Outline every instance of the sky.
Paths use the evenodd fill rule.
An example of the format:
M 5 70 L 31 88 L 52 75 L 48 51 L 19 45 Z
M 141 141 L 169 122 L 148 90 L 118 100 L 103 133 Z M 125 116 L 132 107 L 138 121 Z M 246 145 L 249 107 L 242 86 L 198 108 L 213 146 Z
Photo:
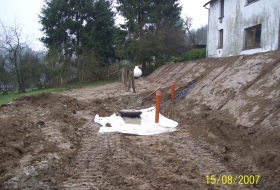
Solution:
M 37 21 L 39 20 L 38 16 L 43 5 L 43 0 L 0 0 L 0 19 L 4 24 L 6 26 L 13 26 L 16 22 L 22 29 L 22 34 L 24 37 L 28 37 L 28 41 L 32 49 L 37 51 L 47 49 L 43 45 L 39 40 L 39 38 L 45 35 L 38 29 L 42 28 L 41 24 Z M 182 12 L 181 16 L 184 18 L 186 16 L 193 18 L 193 23 L 192 28 L 196 29 L 207 24 L 208 20 L 208 10 L 202 7 L 204 4 L 208 2 L 208 0 L 180 0 L 180 4 L 182 5 Z M 119 22 L 123 19 L 117 19 Z

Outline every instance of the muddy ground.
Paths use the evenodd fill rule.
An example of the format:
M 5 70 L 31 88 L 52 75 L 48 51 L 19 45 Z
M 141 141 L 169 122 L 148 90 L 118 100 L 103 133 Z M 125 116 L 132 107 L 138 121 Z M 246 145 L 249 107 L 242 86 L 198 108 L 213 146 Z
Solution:
M 270 62 L 266 63 L 272 71 L 268 74 L 274 76 L 276 83 L 270 86 L 263 82 L 268 71 L 266 65 L 259 69 L 259 65 L 252 67 L 262 74 L 245 80 L 236 82 L 244 83 L 235 92 L 223 89 L 220 77 L 227 78 L 221 74 L 232 70 L 231 63 L 237 68 L 237 64 L 246 65 L 247 63 L 240 63 L 240 57 L 234 57 L 226 59 L 207 59 L 196 62 L 175 64 L 163 67 L 156 71 L 149 77 L 136 80 L 136 93 L 131 92 L 120 82 L 113 83 L 98 87 L 85 87 L 58 94 L 44 93 L 39 95 L 23 97 L 8 104 L 2 105 L 0 109 L 0 143 L 1 147 L 0 156 L 0 189 L 135 189 L 276 189 L 280 186 L 279 127 L 279 83 L 278 72 L 279 62 L 275 62 L 279 52 L 270 55 Z M 196 81 L 198 85 L 184 98 L 175 103 L 167 103 L 160 113 L 178 122 L 178 131 L 151 136 L 139 136 L 117 133 L 98 134 L 99 125 L 92 122 L 96 113 L 102 116 L 109 116 L 121 109 L 151 106 L 155 104 L 154 94 L 142 101 L 138 101 L 160 88 L 162 92 L 162 103 L 170 98 L 170 84 L 172 80 L 176 81 L 176 94 Z M 241 175 L 261 175 L 258 183 L 243 185 L 237 183 L 233 185 L 219 184 L 207 184 L 205 176 L 216 175 L 217 180 L 220 175 L 234 176 Z M 245 99 L 245 95 L 241 97 L 243 90 L 246 95 L 252 86 L 256 89 L 259 81 L 268 88 L 258 95 L 259 99 Z M 227 108 L 227 104 L 232 100 L 238 103 L 241 99 L 247 102 L 247 108 L 242 106 Z M 239 120 L 240 111 L 245 115 L 251 114 L 255 122 L 252 126 L 247 119 Z M 246 56 L 241 60 L 260 60 L 260 57 Z M 216 89 L 222 89 L 222 93 L 214 90 L 202 91 L 212 86 Z M 215 101 L 220 94 L 225 95 L 220 97 L 222 103 L 216 101 L 218 106 L 209 100 Z M 257 109 L 257 105 L 267 112 L 265 114 Z M 239 73 L 228 74 L 231 79 Z

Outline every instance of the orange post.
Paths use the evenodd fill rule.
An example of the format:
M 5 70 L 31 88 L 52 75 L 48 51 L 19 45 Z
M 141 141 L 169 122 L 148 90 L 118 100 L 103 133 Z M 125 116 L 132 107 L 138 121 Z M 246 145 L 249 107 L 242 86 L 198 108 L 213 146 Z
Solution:
M 172 82 L 171 85 L 171 100 L 174 101 L 175 97 L 175 82 Z
M 159 91 L 157 91 L 156 94 L 156 108 L 155 119 L 155 123 L 158 123 L 159 121 L 159 117 L 160 103 L 161 92 Z

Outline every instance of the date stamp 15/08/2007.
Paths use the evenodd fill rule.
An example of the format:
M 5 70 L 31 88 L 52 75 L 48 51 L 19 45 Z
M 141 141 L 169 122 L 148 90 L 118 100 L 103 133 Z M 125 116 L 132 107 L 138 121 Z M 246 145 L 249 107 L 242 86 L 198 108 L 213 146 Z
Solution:
M 217 175 L 213 174 L 214 175 L 206 175 L 206 184 L 215 185 L 221 184 L 226 185 L 232 185 L 236 184 L 241 185 L 255 185 L 259 184 L 259 181 L 261 177 L 260 175 L 220 175 L 222 174 Z

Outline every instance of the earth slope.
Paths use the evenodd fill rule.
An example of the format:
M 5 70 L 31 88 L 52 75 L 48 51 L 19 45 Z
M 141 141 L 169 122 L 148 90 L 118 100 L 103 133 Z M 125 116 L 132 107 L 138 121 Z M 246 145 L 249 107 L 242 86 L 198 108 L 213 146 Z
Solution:
M 279 186 L 280 156 L 280 52 L 279 50 L 270 52 L 251 55 L 246 55 L 224 58 L 214 58 L 163 66 L 148 77 L 148 80 L 161 84 L 168 84 L 172 81 L 176 81 L 178 86 L 184 86 L 197 81 L 196 85 L 181 103 L 170 104 L 164 108 L 163 113 L 175 120 L 180 121 L 181 126 L 188 128 L 192 135 L 198 139 L 206 141 L 213 145 L 218 146 L 218 150 L 213 149 L 224 161 L 228 163 L 239 172 L 244 173 L 248 171 L 255 173 L 261 172 L 263 177 L 267 179 L 266 184 L 269 188 L 272 181 Z

